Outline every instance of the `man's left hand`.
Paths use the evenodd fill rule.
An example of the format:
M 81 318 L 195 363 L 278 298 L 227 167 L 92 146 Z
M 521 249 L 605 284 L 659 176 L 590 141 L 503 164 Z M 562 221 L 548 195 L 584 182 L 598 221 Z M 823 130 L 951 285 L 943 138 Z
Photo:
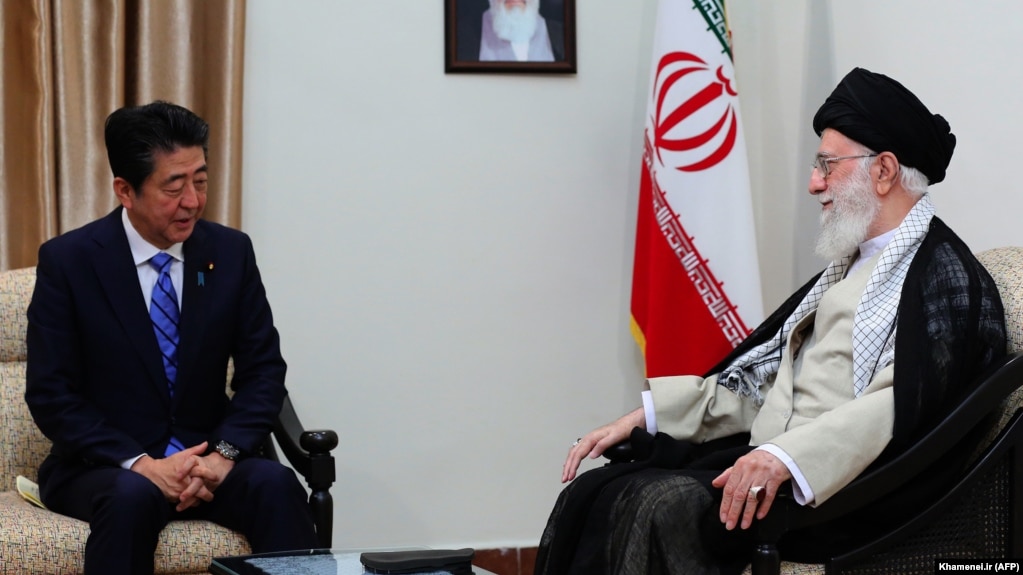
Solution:
M 195 480 L 200 480 L 200 485 L 212 493 L 224 480 L 233 468 L 235 462 L 225 458 L 217 452 L 213 452 L 204 456 L 198 457 L 198 463 L 193 467 L 187 471 L 187 475 L 191 477 L 193 482 L 190 488 L 195 487 Z
M 712 485 L 717 488 L 724 488 L 720 511 L 720 519 L 728 530 L 732 530 L 741 521 L 741 529 L 750 528 L 754 515 L 758 519 L 762 519 L 766 516 L 781 485 L 792 476 L 783 462 L 769 452 L 755 450 L 737 460 L 734 465 L 713 480 Z M 749 492 L 753 486 L 762 486 L 763 500 L 759 501 Z

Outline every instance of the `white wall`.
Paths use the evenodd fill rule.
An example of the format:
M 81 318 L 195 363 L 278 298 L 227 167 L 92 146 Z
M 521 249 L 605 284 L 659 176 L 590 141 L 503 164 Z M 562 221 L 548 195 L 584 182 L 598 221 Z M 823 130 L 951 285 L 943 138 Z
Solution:
M 933 2 L 926 0 L 771 0 L 728 0 L 750 161 L 766 309 L 772 308 L 823 264 L 811 254 L 817 215 L 806 193 L 810 161 L 818 142 L 810 127 L 813 114 L 840 79 L 856 65 L 894 77 L 918 95 L 931 111 L 945 116 L 959 140 L 946 179 L 931 190 L 939 214 L 976 251 L 1006 244 L 1023 245 L 1023 232 L 1017 223 L 1023 198 L 1018 192 L 1013 167 L 1020 164 L 1018 139 L 1023 126 L 1019 103 L 1023 87 L 1023 69 L 1018 58 L 1023 49 L 1023 3 L 1013 0 L 980 0 L 973 2 Z
M 339 431 L 335 545 L 535 545 L 558 491 L 562 458 L 576 436 L 636 405 L 641 369 L 628 330 L 628 301 L 641 141 L 642 108 L 638 91 L 647 89 L 653 7 L 608 1 L 578 7 L 580 74 L 560 77 L 444 75 L 442 3 L 417 0 L 323 2 L 249 2 L 247 36 L 244 228 L 253 235 L 289 363 L 289 386 L 306 424 Z M 595 31 L 617 30 L 613 43 Z
M 574 76 L 444 75 L 442 3 L 419 0 L 306 0 L 300 3 L 254 0 L 247 8 L 243 227 L 254 239 L 289 365 L 289 387 L 307 427 L 331 427 L 340 433 L 334 546 L 430 545 L 535 546 L 558 491 L 561 462 L 573 438 L 637 405 L 643 368 L 628 333 L 628 305 L 642 130 L 656 2 L 652 0 L 578 0 L 579 73 Z M 805 190 L 815 139 L 809 126 L 813 111 L 854 64 L 894 76 L 949 120 L 960 142 L 946 181 L 933 190 L 939 213 L 976 249 L 1023 242 L 1016 220 L 1022 200 L 1014 193 L 1021 115 L 1015 108 L 1023 83 L 1018 57 L 1023 39 L 1023 4 L 1010 0 L 939 4 L 928 0 L 891 1 L 729 0 L 752 180 L 766 306 L 770 309 L 820 264 L 810 253 L 816 217 Z

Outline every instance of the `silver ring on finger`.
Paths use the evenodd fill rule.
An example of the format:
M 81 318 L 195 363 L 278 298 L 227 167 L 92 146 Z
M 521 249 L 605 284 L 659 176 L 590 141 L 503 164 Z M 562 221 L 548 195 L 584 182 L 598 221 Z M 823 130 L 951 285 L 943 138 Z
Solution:
M 581 442 L 582 438 L 577 438 L 573 444 L 572 445 L 573 447 L 578 445 Z
M 754 485 L 756 486 L 751 486 L 748 492 L 748 500 L 758 502 L 762 502 L 766 495 L 765 491 L 765 487 L 760 485 Z

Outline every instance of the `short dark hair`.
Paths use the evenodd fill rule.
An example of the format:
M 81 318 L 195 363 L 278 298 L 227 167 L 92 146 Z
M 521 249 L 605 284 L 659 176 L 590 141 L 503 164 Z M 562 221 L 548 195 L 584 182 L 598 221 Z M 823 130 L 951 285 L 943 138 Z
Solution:
M 108 116 L 105 123 L 105 141 L 108 158 L 113 175 L 127 181 L 138 195 L 141 191 L 142 184 L 154 170 L 154 153 L 158 151 L 170 153 L 180 148 L 202 146 L 205 158 L 208 154 L 209 125 L 202 118 L 184 107 L 164 101 L 156 101 L 149 104 L 118 109 Z

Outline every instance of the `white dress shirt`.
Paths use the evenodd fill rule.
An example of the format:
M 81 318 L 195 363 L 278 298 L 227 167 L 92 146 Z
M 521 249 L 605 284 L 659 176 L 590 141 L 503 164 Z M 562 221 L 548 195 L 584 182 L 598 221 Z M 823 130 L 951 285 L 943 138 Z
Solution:
M 179 311 L 181 306 L 183 281 L 183 243 L 174 244 L 165 250 L 161 250 L 144 239 L 134 227 L 130 221 L 126 209 L 122 209 L 122 220 L 137 271 L 140 285 L 147 309 L 151 306 L 152 293 L 160 273 L 148 262 L 152 257 L 162 251 L 172 256 L 170 275 L 177 297 Z M 143 453 L 122 462 L 121 467 L 129 470 L 133 464 L 145 454 Z

